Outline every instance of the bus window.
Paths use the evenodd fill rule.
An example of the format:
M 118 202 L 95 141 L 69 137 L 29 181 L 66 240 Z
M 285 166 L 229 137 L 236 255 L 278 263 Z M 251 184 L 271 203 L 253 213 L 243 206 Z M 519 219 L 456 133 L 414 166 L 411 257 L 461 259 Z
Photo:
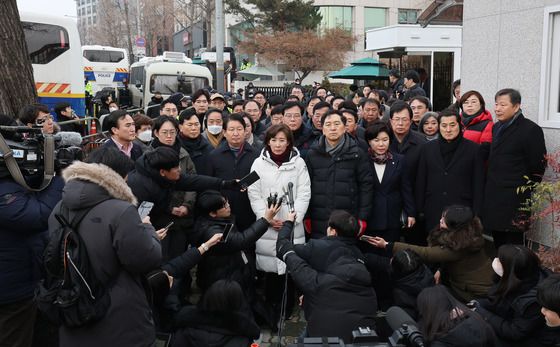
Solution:
M 177 75 L 158 75 L 156 74 L 151 76 L 150 81 L 150 92 L 153 93 L 157 91 L 161 92 L 163 94 L 172 94 L 178 92 L 188 95 L 193 94 L 196 90 L 201 89 L 209 85 L 207 78 L 201 77 L 181 76 L 181 81 L 179 81 Z
M 124 53 L 120 51 L 98 50 L 83 50 L 83 57 L 89 61 L 94 62 L 117 63 L 123 60 L 125 57 Z
M 47 64 L 65 52 L 70 49 L 68 33 L 64 28 L 60 26 L 40 23 L 22 22 L 29 55 L 32 64 Z

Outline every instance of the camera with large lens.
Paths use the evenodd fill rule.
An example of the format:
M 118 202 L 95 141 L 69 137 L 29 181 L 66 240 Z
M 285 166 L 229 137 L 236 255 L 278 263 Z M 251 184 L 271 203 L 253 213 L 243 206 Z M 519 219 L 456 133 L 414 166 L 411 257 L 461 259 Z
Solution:
M 19 169 L 24 177 L 37 175 L 43 173 L 45 169 L 46 161 L 52 160 L 54 163 L 54 169 L 58 171 L 68 166 L 75 160 L 83 160 L 83 152 L 80 146 L 81 142 L 81 136 L 77 133 L 70 133 L 64 132 L 54 135 L 44 135 L 40 129 L 21 126 L 0 126 L 0 132 L 11 153 Z M 0 177 L 6 177 L 11 175 L 7 165 L 5 156 L 8 151 L 0 150 Z M 53 145 L 47 145 L 50 141 Z

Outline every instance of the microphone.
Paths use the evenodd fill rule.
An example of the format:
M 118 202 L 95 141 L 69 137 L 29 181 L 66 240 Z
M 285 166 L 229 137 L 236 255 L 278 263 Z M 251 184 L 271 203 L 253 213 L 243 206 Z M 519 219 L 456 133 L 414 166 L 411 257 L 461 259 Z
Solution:
M 293 188 L 293 184 L 294 183 L 290 182 L 288 184 L 288 205 L 290 209 L 290 212 L 294 212 L 295 210 L 294 201 Z
M 388 324 L 395 333 L 390 337 L 390 342 L 398 343 L 399 338 L 404 338 L 409 342 L 411 346 L 424 347 L 424 344 L 422 335 L 418 330 L 416 323 L 401 307 L 393 306 L 387 310 L 386 316 L 386 320 Z
M 83 140 L 81 135 L 79 133 L 75 132 L 62 131 L 53 135 L 53 137 L 57 145 L 57 146 L 64 147 L 77 146 L 81 146 Z

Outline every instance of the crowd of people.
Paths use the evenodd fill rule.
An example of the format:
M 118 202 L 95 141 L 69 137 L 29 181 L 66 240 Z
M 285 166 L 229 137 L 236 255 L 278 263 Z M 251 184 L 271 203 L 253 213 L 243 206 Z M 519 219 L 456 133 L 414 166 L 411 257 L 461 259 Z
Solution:
M 394 305 L 403 308 L 418 325 L 427 346 L 556 346 L 560 344 L 560 275 L 549 274 L 533 251 L 524 246 L 524 234 L 529 215 L 522 207 L 531 191 L 518 192 L 517 187 L 541 180 L 546 167 L 546 147 L 542 129 L 522 114 L 520 92 L 509 88 L 497 91 L 493 118 L 481 94 L 474 90 L 461 93 L 459 80 L 452 87 L 456 102 L 435 113 L 416 72 L 391 70 L 389 91 L 366 86 L 345 97 L 318 86 L 309 93 L 296 84 L 287 98 L 254 90 L 243 100 L 229 101 L 221 94 L 202 88 L 189 97 L 178 93 L 165 99 L 157 92 L 145 113 L 130 114 L 114 105 L 110 97 L 103 97 L 99 120 L 108 140 L 83 161 L 76 161 L 60 172 L 43 192 L 28 191 L 7 175 L 0 179 L 0 221 L 0 346 L 31 346 L 39 331 L 54 338 L 62 346 L 153 346 L 157 336 L 171 346 L 248 346 L 259 337 L 262 326 L 277 332 L 299 302 L 308 324 L 301 337 L 336 336 L 351 344 L 353 330 L 365 326 L 375 329 L 381 313 Z M 80 327 L 61 326 L 54 333 L 37 309 L 33 294 L 45 273 L 40 264 L 49 231 L 61 228 L 60 215 L 74 216 L 86 213 L 77 229 L 86 246 L 93 273 L 107 289 L 111 303 L 103 317 Z M 58 124 L 44 105 L 32 105 L 21 111 L 17 123 L 51 134 L 58 131 L 82 132 L 78 121 Z M 54 111 L 59 122 L 77 119 L 68 104 L 60 104 Z M 190 302 L 194 278 L 202 296 L 199 302 Z M 259 178 L 247 187 L 239 181 L 254 172 Z M 149 214 L 141 217 L 136 208 L 150 202 Z M 485 235 L 492 236 L 496 255 L 493 259 Z M 0 115 L 0 124 L 11 125 L 17 121 Z

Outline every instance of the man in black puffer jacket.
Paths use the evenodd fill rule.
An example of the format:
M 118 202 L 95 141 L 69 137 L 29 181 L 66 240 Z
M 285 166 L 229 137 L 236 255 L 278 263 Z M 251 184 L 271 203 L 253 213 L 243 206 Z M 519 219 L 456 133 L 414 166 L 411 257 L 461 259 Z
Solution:
M 159 147 L 142 155 L 135 163 L 135 169 L 128 174 L 127 182 L 140 203 L 147 201 L 153 202 L 154 205 L 150 213 L 151 221 L 156 229 L 162 228 L 169 220 L 171 195 L 173 191 L 201 191 L 209 189 L 233 188 L 240 187 L 235 180 L 224 181 L 218 178 L 200 175 L 187 175 L 181 174 L 181 170 L 179 164 L 179 154 L 173 149 L 166 147 Z
M 365 153 L 361 150 L 356 142 L 345 131 L 346 118 L 339 111 L 331 111 L 322 117 L 323 135 L 307 154 L 306 162 L 311 180 L 311 198 L 306 218 L 306 227 L 312 238 L 320 238 L 325 236 L 328 218 L 333 210 L 340 209 L 350 212 L 360 221 L 360 229 L 365 231 L 365 221 L 368 217 L 372 206 L 373 178 Z
M 359 228 L 356 218 L 344 211 L 333 211 L 328 224 L 328 237 L 322 240 L 311 240 L 310 243 L 324 243 L 325 249 L 315 248 L 311 258 L 316 262 L 320 254 L 327 257 L 320 260 L 322 269 L 318 269 L 298 255 L 290 239 L 296 214 L 289 214 L 279 234 L 276 247 L 277 257 L 285 262 L 296 285 L 304 294 L 303 304 L 307 326 L 307 335 L 311 337 L 332 336 L 338 336 L 348 343 L 352 342 L 352 331 L 360 327 L 376 328 L 374 319 L 377 309 L 377 301 L 375 292 L 371 285 L 371 277 L 357 248 L 340 242 L 336 242 L 336 236 L 350 239 L 357 234 Z M 329 247 L 326 242 L 332 238 L 334 247 Z

